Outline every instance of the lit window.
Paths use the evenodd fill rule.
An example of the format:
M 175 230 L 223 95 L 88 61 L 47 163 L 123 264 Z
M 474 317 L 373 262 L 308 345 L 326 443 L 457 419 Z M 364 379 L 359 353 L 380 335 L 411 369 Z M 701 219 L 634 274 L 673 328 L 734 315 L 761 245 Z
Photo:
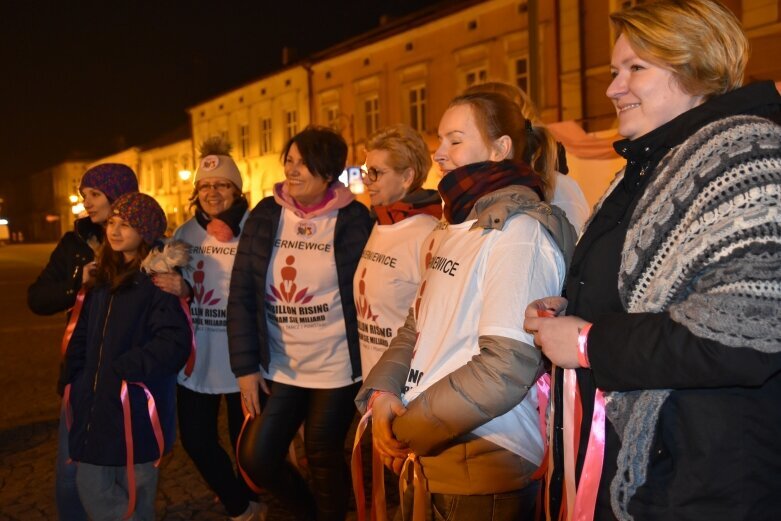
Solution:
M 239 125 L 239 135 L 240 149 L 241 157 L 247 157 L 249 154 L 249 142 L 250 138 L 249 133 L 249 125 Z
M 159 160 L 155 160 L 153 164 L 154 185 L 156 192 L 161 193 L 164 187 L 163 163 Z
M 365 128 L 367 137 L 379 129 L 379 98 L 376 94 L 367 98 L 364 101 Z
M 285 130 L 286 140 L 289 140 L 298 133 L 298 125 L 297 110 L 292 110 L 290 111 L 285 111 L 285 120 L 286 128 Z
M 260 122 L 260 151 L 261 155 L 269 154 L 272 150 L 272 123 L 271 118 L 263 118 Z
M 412 128 L 420 132 L 425 131 L 426 113 L 426 88 L 423 84 L 418 86 L 411 87 L 408 92 L 408 105 L 409 123 Z
M 339 122 L 340 112 L 339 105 L 335 103 L 332 104 L 324 105 L 321 110 L 322 116 L 322 121 L 323 125 L 331 128 L 335 130 L 335 131 L 339 131 Z

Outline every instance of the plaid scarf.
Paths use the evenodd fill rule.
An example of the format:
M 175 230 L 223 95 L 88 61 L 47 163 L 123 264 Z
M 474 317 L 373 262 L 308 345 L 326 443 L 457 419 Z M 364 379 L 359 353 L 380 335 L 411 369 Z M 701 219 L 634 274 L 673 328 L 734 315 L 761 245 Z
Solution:
M 444 214 L 447 221 L 452 224 L 459 224 L 465 220 L 479 198 L 498 189 L 513 185 L 520 185 L 532 188 L 543 201 L 542 183 L 540 178 L 527 164 L 510 160 L 504 160 L 499 162 L 489 161 L 471 164 L 455 169 L 442 178 L 438 186 L 438 190 L 444 202 Z
M 409 217 L 420 214 L 427 214 L 441 220 L 442 215 L 442 203 L 438 193 L 433 190 L 418 189 L 396 202 L 389 205 L 381 206 L 373 206 L 372 210 L 377 220 L 380 225 L 386 225 L 393 224 Z

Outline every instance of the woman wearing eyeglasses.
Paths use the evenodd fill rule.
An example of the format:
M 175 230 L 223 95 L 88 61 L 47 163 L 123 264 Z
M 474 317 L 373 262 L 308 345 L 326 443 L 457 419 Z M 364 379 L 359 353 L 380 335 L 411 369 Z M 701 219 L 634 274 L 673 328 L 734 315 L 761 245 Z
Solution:
M 375 132 L 368 140 L 366 162 L 362 175 L 372 206 L 372 212 L 376 222 L 363 253 L 354 277 L 354 293 L 358 319 L 362 372 L 364 379 L 387 347 L 398 328 L 403 325 L 421 278 L 422 265 L 421 252 L 426 238 L 442 217 L 441 199 L 437 191 L 422 188 L 432 162 L 427 146 L 419 134 L 407 125 L 394 125 Z
M 230 153 L 230 145 L 219 138 L 211 138 L 202 144 L 200 162 L 194 178 L 194 189 L 190 200 L 196 214 L 175 231 L 174 237 L 191 244 L 190 268 L 183 277 L 175 273 L 156 275 L 154 283 L 163 290 L 189 299 L 196 345 L 196 355 L 179 374 L 177 404 L 182 445 L 209 486 L 221 501 L 231 519 L 242 520 L 264 519 L 267 508 L 248 488 L 235 469 L 231 459 L 219 443 L 218 414 L 223 395 L 227 408 L 230 439 L 234 449 L 243 421 L 241 399 L 236 379 L 230 369 L 226 321 L 229 283 L 241 231 L 248 215 L 248 202 L 242 194 L 242 177 Z

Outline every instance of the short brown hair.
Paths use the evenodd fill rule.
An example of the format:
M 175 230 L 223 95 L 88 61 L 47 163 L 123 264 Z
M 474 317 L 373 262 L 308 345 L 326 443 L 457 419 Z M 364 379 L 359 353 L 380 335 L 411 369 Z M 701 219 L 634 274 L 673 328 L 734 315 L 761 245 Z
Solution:
M 672 71 L 682 89 L 689 94 L 709 97 L 733 90 L 741 86 L 749 54 L 749 43 L 740 23 L 732 12 L 717 0 L 658 0 L 653 2 L 643 3 L 609 15 L 617 36 L 625 35 L 632 49 L 642 58 L 660 65 Z
M 431 155 L 426 144 L 420 134 L 406 124 L 397 124 L 380 129 L 373 133 L 367 140 L 366 151 L 383 150 L 388 152 L 391 167 L 399 172 L 412 167 L 414 174 L 412 183 L 407 191 L 411 193 L 420 188 L 425 181 L 432 164 Z

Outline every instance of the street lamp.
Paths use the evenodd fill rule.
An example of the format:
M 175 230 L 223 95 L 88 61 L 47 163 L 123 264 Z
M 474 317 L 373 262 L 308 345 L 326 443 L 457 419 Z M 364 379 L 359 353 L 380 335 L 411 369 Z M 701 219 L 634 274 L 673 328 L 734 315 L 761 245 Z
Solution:
M 185 212 L 182 203 L 182 185 L 180 184 L 177 191 L 178 197 L 178 208 L 181 209 L 180 218 L 179 224 L 183 224 Z M 178 175 L 182 183 L 187 182 L 190 178 L 192 174 L 191 170 L 184 169 L 178 170 Z

